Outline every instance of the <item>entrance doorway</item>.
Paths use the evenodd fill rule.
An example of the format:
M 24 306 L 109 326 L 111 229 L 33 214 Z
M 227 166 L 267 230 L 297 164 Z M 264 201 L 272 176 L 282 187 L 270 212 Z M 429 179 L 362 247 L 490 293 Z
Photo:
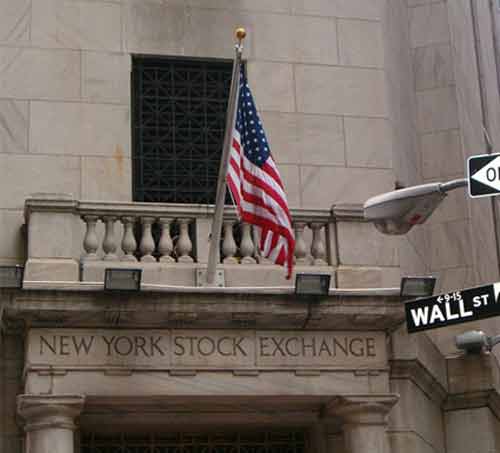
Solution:
M 123 432 L 119 433 L 96 433 L 82 432 L 80 439 L 80 453 L 216 453 L 307 453 L 308 439 L 307 432 L 299 430 L 290 431 L 284 430 L 274 430 L 270 431 L 207 432 L 185 433 L 156 433 L 140 434 Z

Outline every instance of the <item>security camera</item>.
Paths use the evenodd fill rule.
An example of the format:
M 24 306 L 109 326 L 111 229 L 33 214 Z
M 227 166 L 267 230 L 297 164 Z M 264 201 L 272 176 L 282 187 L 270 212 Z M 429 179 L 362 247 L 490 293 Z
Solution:
M 468 331 L 455 337 L 455 342 L 458 349 L 471 353 L 480 354 L 483 350 L 483 349 L 487 350 L 491 349 L 489 338 L 484 332 L 480 331 Z

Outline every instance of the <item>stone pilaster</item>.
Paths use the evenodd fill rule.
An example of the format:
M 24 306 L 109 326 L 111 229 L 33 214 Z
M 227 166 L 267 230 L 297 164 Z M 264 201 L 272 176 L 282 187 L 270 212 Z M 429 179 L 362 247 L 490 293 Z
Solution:
M 19 414 L 25 422 L 24 428 L 26 435 L 26 453 L 74 453 L 74 444 L 75 418 L 81 413 L 84 402 L 84 397 L 80 395 L 19 395 L 17 405 Z
M 387 415 L 398 400 L 398 395 L 375 396 L 367 395 L 365 396 L 353 396 L 336 398 L 334 402 L 330 406 L 335 416 L 341 418 L 345 442 L 346 450 L 349 453 L 389 453 L 388 441 L 386 432 L 387 422 Z

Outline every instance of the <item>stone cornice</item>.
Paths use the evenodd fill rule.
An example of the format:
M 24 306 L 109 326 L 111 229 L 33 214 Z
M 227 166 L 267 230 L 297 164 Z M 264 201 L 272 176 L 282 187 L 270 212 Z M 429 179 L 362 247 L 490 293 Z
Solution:
M 447 391 L 422 364 L 421 362 L 416 359 L 411 360 L 390 360 L 390 379 L 406 379 L 410 380 L 435 402 L 440 406 L 445 400 L 447 395 Z
M 443 405 L 443 409 L 447 412 L 452 411 L 472 409 L 487 407 L 493 412 L 497 419 L 500 419 L 500 395 L 497 390 L 492 389 L 490 390 L 480 391 L 461 394 L 449 395 L 446 399 Z
M 47 327 L 52 326 L 109 327 L 110 323 L 107 313 L 111 311 L 120 313 L 120 327 L 150 327 L 173 328 L 178 327 L 179 313 L 195 313 L 200 315 L 192 318 L 190 326 L 208 328 L 239 328 L 239 320 L 242 316 L 256 328 L 302 329 L 306 319 L 313 320 L 308 326 L 315 329 L 334 330 L 351 329 L 360 330 L 387 330 L 400 323 L 404 318 L 404 309 L 397 296 L 330 296 L 309 305 L 307 300 L 298 299 L 291 295 L 235 294 L 203 294 L 143 292 L 118 296 L 102 292 L 18 290 L 11 294 L 10 300 L 6 303 L 4 317 L 8 320 L 22 319 L 34 326 Z

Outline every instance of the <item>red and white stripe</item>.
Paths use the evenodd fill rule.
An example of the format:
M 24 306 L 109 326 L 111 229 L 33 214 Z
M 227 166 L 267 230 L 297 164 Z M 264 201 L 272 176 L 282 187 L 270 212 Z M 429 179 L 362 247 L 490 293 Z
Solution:
M 228 167 L 227 182 L 238 209 L 240 219 L 245 222 L 254 225 L 254 230 L 260 233 L 259 247 L 263 256 L 269 259 L 274 263 L 287 266 L 287 279 L 291 275 L 293 263 L 293 255 L 295 242 L 293 229 L 285 192 L 276 165 L 270 155 L 262 167 L 255 165 L 245 157 L 242 147 L 240 134 L 234 127 Z

